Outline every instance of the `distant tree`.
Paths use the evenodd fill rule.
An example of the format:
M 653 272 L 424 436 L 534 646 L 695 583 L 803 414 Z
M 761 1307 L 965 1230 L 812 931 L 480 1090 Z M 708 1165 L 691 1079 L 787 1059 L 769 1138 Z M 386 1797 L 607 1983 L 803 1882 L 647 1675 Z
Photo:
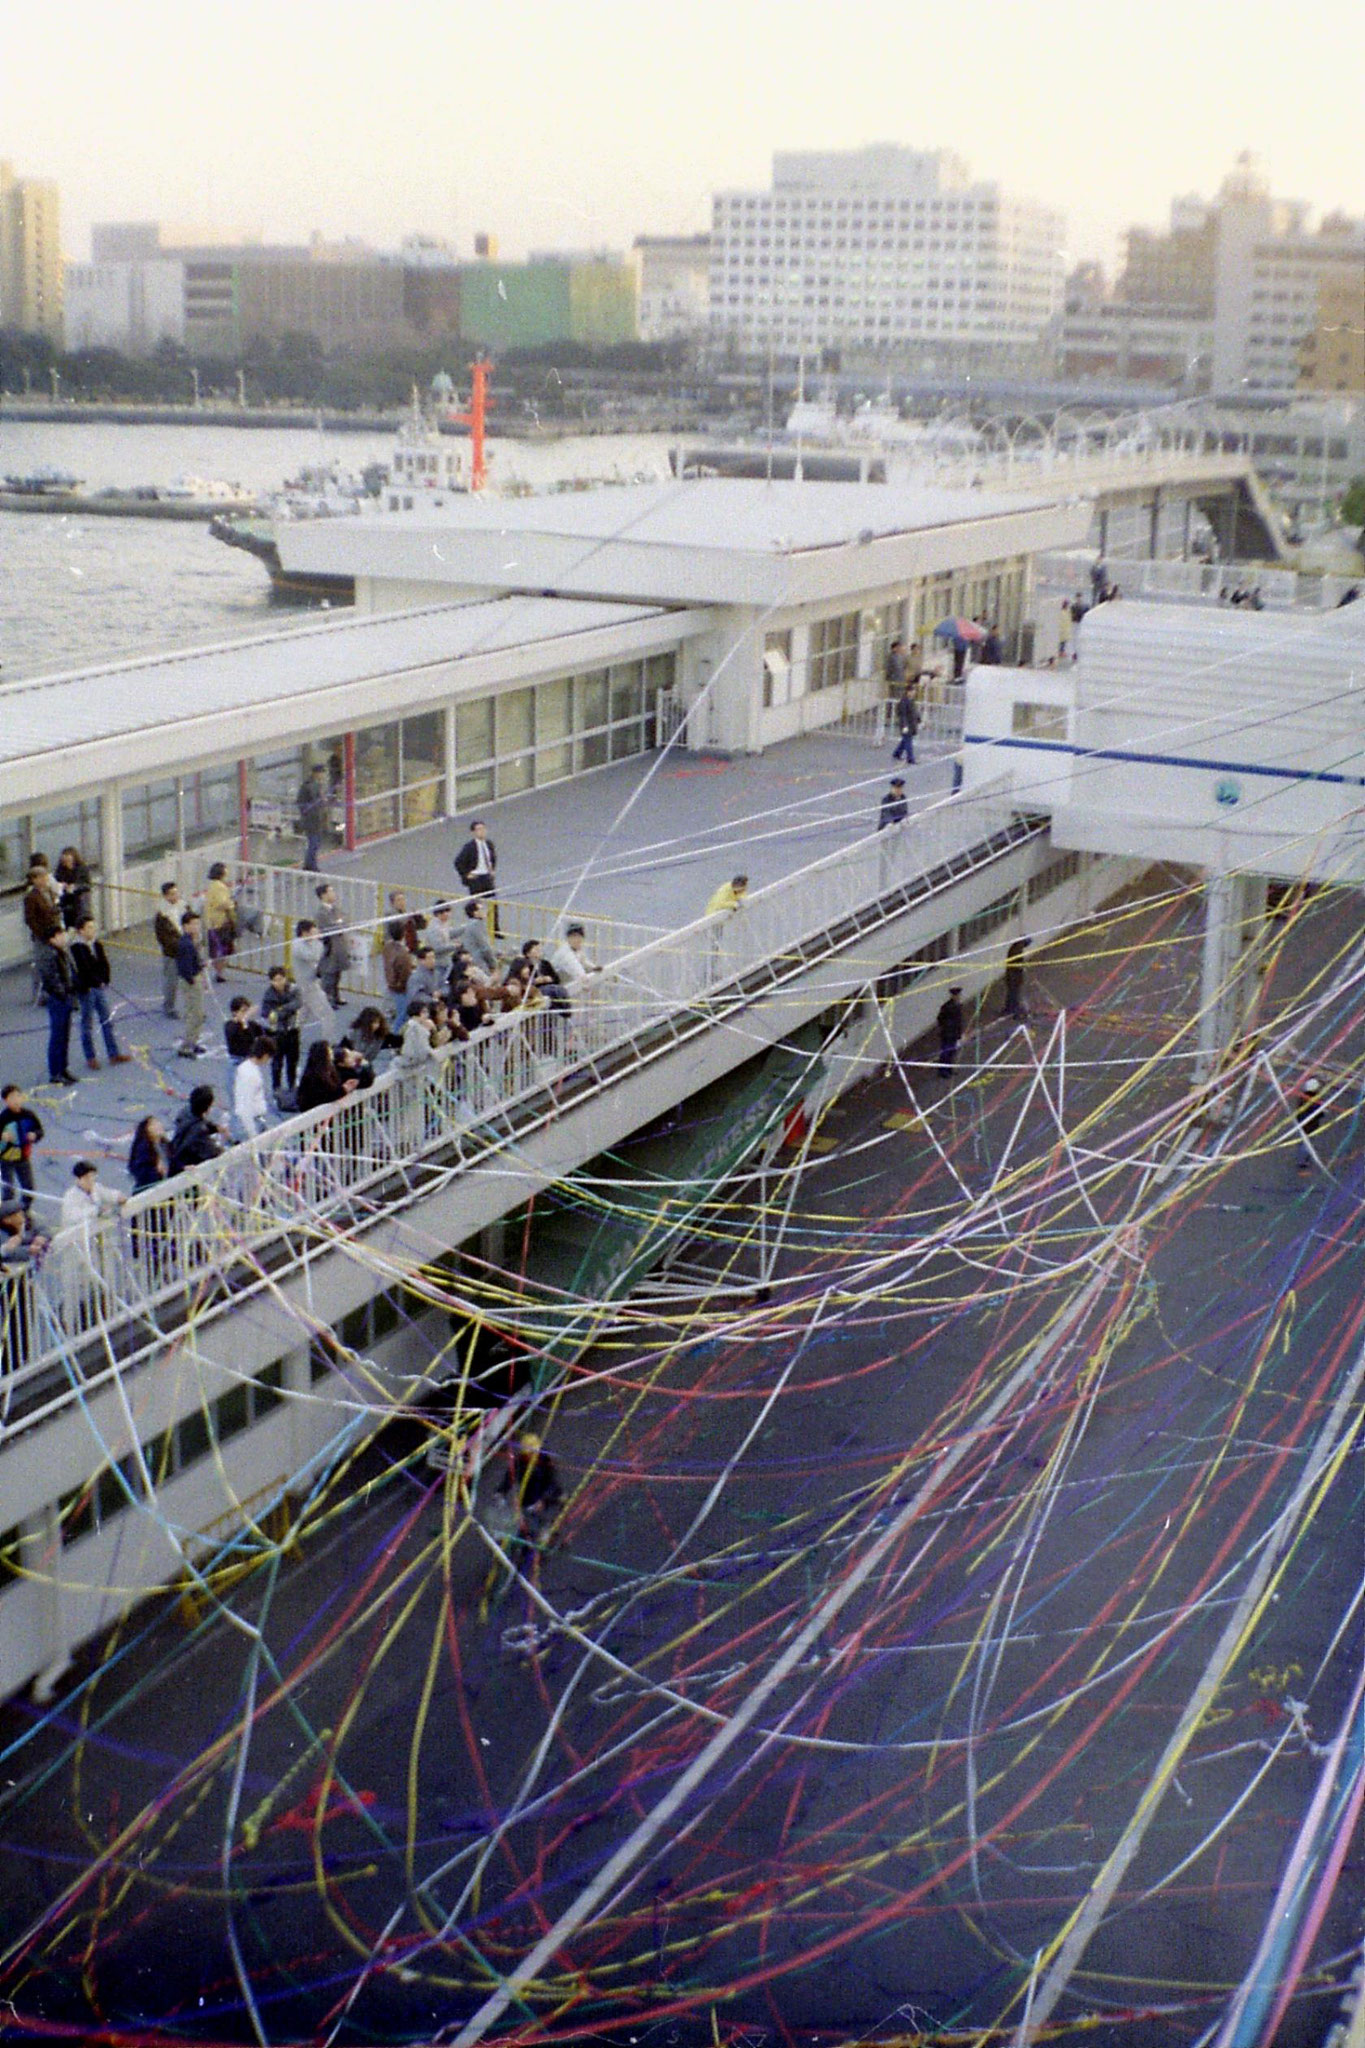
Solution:
M 1340 502 L 1338 516 L 1342 524 L 1365 528 L 1365 476 L 1354 478 Z

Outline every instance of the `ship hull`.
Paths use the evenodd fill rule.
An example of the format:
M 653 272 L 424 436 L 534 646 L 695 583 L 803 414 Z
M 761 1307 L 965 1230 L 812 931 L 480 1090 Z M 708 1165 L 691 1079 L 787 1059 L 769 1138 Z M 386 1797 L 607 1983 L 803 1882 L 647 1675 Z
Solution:
M 272 597 L 281 603 L 308 604 L 353 605 L 355 600 L 354 577 L 323 572 L 293 572 L 283 569 L 272 530 L 262 524 L 220 516 L 210 522 L 209 535 L 227 545 L 244 550 L 259 560 L 270 578 Z

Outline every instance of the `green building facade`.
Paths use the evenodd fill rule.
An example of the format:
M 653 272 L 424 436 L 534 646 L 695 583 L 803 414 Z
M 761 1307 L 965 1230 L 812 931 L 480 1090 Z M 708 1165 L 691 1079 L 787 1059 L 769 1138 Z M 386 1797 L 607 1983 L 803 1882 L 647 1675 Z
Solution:
M 615 258 L 544 258 L 525 263 L 479 262 L 462 267 L 460 283 L 460 326 L 462 337 L 470 343 L 497 351 L 568 342 L 605 346 L 635 340 L 637 320 L 636 276 L 631 266 Z

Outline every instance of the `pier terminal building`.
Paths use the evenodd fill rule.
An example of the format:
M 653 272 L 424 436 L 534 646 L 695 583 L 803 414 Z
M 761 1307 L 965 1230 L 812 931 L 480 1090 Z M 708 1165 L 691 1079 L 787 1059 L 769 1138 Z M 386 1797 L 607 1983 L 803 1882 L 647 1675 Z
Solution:
M 503 1019 L 496 1062 L 457 1046 L 439 1081 L 395 1073 L 347 1104 L 297 1117 L 132 1203 L 90 1246 L 76 1285 L 69 1266 L 6 1280 L 0 1692 L 59 1674 L 74 1650 L 144 1593 L 197 1571 L 250 1513 L 279 1503 L 346 1438 L 424 1391 L 395 1345 L 394 1284 L 412 1239 L 492 1248 L 509 1213 L 661 1115 L 810 1029 L 821 1052 L 745 1131 L 744 1143 L 777 1142 L 783 1113 L 866 1058 L 869 1014 L 894 1048 L 929 1028 L 949 974 L 971 996 L 998 975 L 1006 944 L 1042 923 L 1063 929 L 1160 859 L 1186 859 L 1212 875 L 1197 1075 L 1208 1082 L 1237 1029 L 1237 955 L 1270 878 L 1360 881 L 1365 859 L 1356 825 L 1365 765 L 1357 692 L 1364 611 L 1236 613 L 1230 622 L 1208 602 L 1108 605 L 1085 622 L 1075 667 L 977 669 L 964 691 L 944 684 L 946 748 L 961 751 L 959 794 L 927 781 L 905 835 L 851 825 L 836 849 L 754 890 L 742 920 L 681 916 L 681 929 L 599 928 L 603 971 L 565 1040 L 533 1013 Z M 7 686 L 0 749 L 3 947 L 24 958 L 19 892 L 29 851 L 77 844 L 95 869 L 106 926 L 145 929 L 160 879 L 174 869 L 192 890 L 215 858 L 250 863 L 274 916 L 272 946 L 312 904 L 295 837 L 297 786 L 314 763 L 326 770 L 343 853 L 490 807 L 543 830 L 540 797 L 592 808 L 596 778 L 669 745 L 689 759 L 755 759 L 837 730 L 881 733 L 889 641 L 922 640 L 948 615 L 986 616 L 1018 647 L 1044 601 L 1037 564 L 1085 544 L 1091 505 L 1060 495 L 731 481 L 466 506 L 461 518 L 302 526 L 288 544 L 355 574 L 359 614 L 245 642 Z M 372 933 L 383 895 L 347 871 L 336 877 L 348 923 Z M 592 1339 L 590 1315 L 546 1337 L 546 1367 Z M 627 1285 L 646 1254 L 626 1251 L 598 1276 L 600 1295 Z M 447 1313 L 407 1294 L 409 1331 Z M 401 842 L 384 872 L 405 879 Z

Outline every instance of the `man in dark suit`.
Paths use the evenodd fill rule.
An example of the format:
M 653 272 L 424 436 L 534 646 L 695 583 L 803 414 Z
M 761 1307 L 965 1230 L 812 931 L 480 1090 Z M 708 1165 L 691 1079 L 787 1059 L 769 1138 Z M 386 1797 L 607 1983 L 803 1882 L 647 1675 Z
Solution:
M 496 891 L 496 849 L 482 820 L 476 819 L 470 823 L 470 837 L 456 854 L 454 865 L 467 894 L 487 899 L 488 929 L 491 937 L 498 938 Z

